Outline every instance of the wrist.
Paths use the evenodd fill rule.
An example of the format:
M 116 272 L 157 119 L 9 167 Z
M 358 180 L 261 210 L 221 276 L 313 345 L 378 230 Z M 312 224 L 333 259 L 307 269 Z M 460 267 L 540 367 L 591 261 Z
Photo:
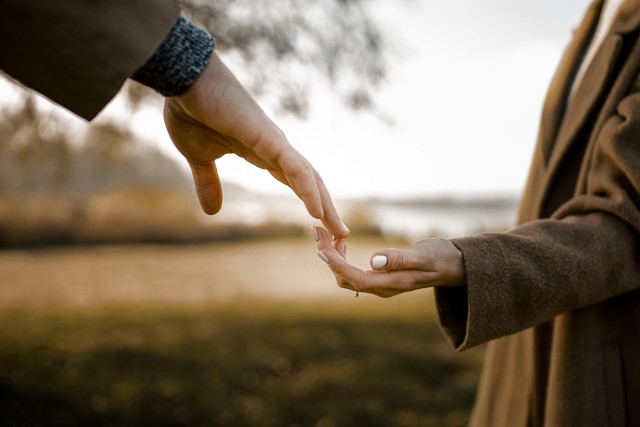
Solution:
M 444 239 L 448 242 L 450 250 L 447 258 L 449 267 L 446 277 L 446 282 L 443 286 L 452 287 L 457 287 L 466 286 L 466 272 L 463 253 L 460 250 L 452 241 Z

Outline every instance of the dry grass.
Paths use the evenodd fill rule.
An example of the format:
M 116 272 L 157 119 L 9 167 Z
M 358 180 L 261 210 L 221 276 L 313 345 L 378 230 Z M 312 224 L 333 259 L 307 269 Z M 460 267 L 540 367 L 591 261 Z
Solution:
M 473 397 L 478 374 L 480 351 L 456 355 L 443 340 L 435 319 L 431 292 L 420 292 L 387 300 L 365 295 L 360 298 L 335 286 L 332 275 L 315 255 L 315 243 L 309 238 L 236 243 L 176 246 L 107 246 L 0 251 L 0 425 L 13 426 L 347 426 L 464 426 Z M 349 253 L 358 265 L 364 266 L 373 250 L 402 244 L 374 239 L 353 239 Z
M 310 237 L 194 245 L 130 245 L 50 248 L 0 251 L 0 309 L 68 307 L 87 308 L 114 305 L 162 304 L 172 306 L 220 303 L 232 300 L 274 298 L 290 301 L 306 300 L 310 298 L 334 298 L 338 300 L 349 300 L 352 294 L 336 286 L 331 273 L 316 255 L 315 242 Z M 361 238 L 350 240 L 349 257 L 360 266 L 365 267 L 372 252 L 387 246 L 402 246 L 403 242 Z

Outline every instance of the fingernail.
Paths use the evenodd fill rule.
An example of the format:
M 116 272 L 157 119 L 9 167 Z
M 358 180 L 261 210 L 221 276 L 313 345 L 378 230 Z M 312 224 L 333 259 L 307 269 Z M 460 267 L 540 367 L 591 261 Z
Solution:
M 343 229 L 344 229 L 347 235 L 350 234 L 350 229 L 342 222 Z
M 311 226 L 311 230 L 312 236 L 316 242 L 319 242 L 319 235 L 317 230 L 315 226 Z
M 318 252 L 317 253 L 318 257 L 322 260 L 327 264 L 331 263 L 330 262 L 329 258 L 322 252 L 320 251 Z
M 373 257 L 371 261 L 371 265 L 373 269 L 380 269 L 386 266 L 388 261 L 386 256 L 382 255 L 377 255 Z

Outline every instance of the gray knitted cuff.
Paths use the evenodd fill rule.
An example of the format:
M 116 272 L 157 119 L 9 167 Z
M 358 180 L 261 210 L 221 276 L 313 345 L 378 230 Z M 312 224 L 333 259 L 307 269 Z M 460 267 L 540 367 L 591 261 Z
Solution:
M 162 44 L 145 64 L 133 74 L 131 78 L 136 81 L 150 87 L 166 97 L 180 95 L 188 90 L 205 68 L 209 61 L 215 45 L 215 40 L 210 34 L 181 16 Z

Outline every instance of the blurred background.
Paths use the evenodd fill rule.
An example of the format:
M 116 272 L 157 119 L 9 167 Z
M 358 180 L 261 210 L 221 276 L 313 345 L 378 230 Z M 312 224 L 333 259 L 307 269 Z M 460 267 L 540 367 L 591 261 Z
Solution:
M 335 285 L 331 273 L 318 259 L 308 228 L 313 222 L 287 188 L 243 161 L 225 157 L 218 163 L 225 196 L 222 211 L 211 218 L 200 212 L 187 169 L 168 138 L 161 118 L 162 98 L 133 82 L 90 125 L 0 74 L 0 424 L 8 426 L 465 426 L 479 375 L 482 347 L 457 355 L 440 334 L 431 291 L 422 291 L 386 300 L 364 294 L 358 299 Z M 295 0 L 184 0 L 184 13 L 215 35 L 220 56 L 324 178 L 345 221 L 353 233 L 348 242 L 351 261 L 365 269 L 372 252 L 389 246 L 406 247 L 425 237 L 451 237 L 513 227 L 519 195 L 525 180 L 545 90 L 562 52 L 588 4 L 587 0 L 510 2 L 506 0 L 328 0 L 321 2 Z

